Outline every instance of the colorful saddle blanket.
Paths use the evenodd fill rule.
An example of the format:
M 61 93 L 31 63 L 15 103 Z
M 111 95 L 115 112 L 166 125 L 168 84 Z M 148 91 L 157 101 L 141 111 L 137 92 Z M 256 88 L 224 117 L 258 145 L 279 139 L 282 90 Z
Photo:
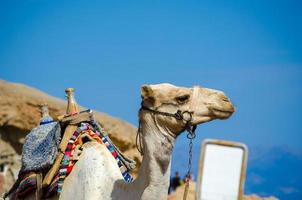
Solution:
M 63 160 L 61 162 L 59 173 L 58 177 L 57 190 L 60 194 L 65 179 L 71 172 L 76 162 L 77 162 L 82 145 L 84 143 L 83 140 L 92 140 L 105 145 L 111 153 L 115 159 L 117 163 L 126 182 L 133 182 L 133 177 L 129 173 L 129 169 L 126 168 L 122 162 L 120 157 L 117 151 L 114 146 L 110 142 L 106 135 L 107 135 L 104 130 L 92 125 L 88 123 L 81 123 L 77 130 L 73 134 L 68 143 Z

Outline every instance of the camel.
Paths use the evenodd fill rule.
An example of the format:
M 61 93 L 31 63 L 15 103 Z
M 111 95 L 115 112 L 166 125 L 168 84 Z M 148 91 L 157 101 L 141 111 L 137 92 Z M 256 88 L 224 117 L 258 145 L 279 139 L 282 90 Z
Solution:
M 83 145 L 83 150 L 78 160 L 69 176 L 65 179 L 60 196 L 54 197 L 51 199 L 70 200 L 143 200 L 166 200 L 168 195 L 172 151 L 177 137 L 182 133 L 189 123 L 192 126 L 204 123 L 216 119 L 226 119 L 230 117 L 235 110 L 233 105 L 225 94 L 220 91 L 196 86 L 192 88 L 179 87 L 166 83 L 153 85 L 143 85 L 141 88 L 142 107 L 139 112 L 139 125 L 140 145 L 143 156 L 142 163 L 139 169 L 137 178 L 131 183 L 125 182 L 114 158 L 105 146 L 95 142 L 88 142 Z M 181 110 L 183 118 L 175 117 L 176 112 Z M 30 195 L 27 199 L 34 199 L 34 195 Z
M 189 88 L 179 87 L 169 84 L 159 84 L 155 85 L 145 85 L 141 87 L 142 106 L 147 109 L 141 109 L 139 112 L 140 131 L 142 143 L 143 160 L 136 179 L 131 183 L 125 183 L 116 162 L 104 145 L 93 142 L 84 144 L 83 152 L 70 175 L 66 179 L 64 183 L 60 199 L 65 200 L 75 199 L 80 200 L 140 200 L 167 200 L 170 175 L 171 160 L 171 156 L 174 144 L 177 137 L 182 132 L 186 125 L 186 120 L 179 120 L 174 117 L 160 114 L 151 111 L 153 110 L 168 113 L 175 113 L 179 110 L 192 112 L 191 124 L 196 125 L 216 119 L 226 119 L 231 116 L 235 109 L 229 99 L 223 92 L 216 90 L 199 87 Z

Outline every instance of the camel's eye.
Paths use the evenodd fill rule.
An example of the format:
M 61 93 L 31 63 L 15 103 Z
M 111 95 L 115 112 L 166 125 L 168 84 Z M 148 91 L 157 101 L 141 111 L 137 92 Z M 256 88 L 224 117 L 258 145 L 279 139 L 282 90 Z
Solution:
M 183 104 L 187 102 L 189 100 L 190 96 L 191 95 L 184 95 L 176 97 L 177 102 L 181 104 Z

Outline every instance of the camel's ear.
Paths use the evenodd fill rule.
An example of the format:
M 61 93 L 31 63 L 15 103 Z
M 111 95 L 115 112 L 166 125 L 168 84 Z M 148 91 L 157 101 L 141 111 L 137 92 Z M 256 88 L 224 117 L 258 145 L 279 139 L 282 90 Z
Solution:
M 143 85 L 141 88 L 141 95 L 143 102 L 146 106 L 153 106 L 155 101 L 154 94 L 154 93 L 151 87 L 147 85 Z
M 147 85 L 143 85 L 141 88 L 141 95 L 142 99 L 146 99 L 152 97 L 153 97 L 153 91 L 151 87 Z

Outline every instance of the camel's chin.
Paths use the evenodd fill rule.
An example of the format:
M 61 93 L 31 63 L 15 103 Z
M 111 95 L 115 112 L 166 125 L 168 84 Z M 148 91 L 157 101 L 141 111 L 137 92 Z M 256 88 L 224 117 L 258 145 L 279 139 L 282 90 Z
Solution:
M 224 120 L 229 118 L 230 117 L 231 117 L 234 112 L 233 110 L 231 111 L 223 110 L 213 109 L 209 115 L 199 116 L 192 118 L 194 119 L 192 123 L 193 125 L 197 125 L 208 122 L 213 120 L 218 119 Z
M 223 119 L 221 120 L 227 119 L 232 116 L 233 112 L 234 111 L 228 111 L 222 110 L 224 111 L 220 110 L 213 110 L 212 112 L 215 117 L 219 119 Z
M 195 117 L 192 123 L 192 125 L 197 125 L 208 122 L 214 119 L 212 118 L 214 117 L 207 116 L 204 116 L 200 117 Z

